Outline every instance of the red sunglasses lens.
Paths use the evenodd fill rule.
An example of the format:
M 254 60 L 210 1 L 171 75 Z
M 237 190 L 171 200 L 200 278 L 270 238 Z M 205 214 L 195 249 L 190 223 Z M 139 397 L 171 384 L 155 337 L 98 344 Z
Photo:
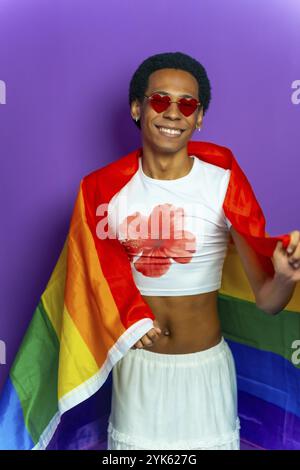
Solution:
M 169 96 L 162 96 L 158 94 L 153 94 L 150 99 L 150 103 L 152 107 L 156 112 L 160 113 L 164 111 L 169 107 L 171 99 Z M 181 98 L 178 102 L 178 106 L 181 113 L 187 116 L 191 115 L 196 109 L 198 103 L 196 99 L 191 99 Z
M 152 107 L 156 112 L 160 113 L 164 111 L 169 107 L 170 103 L 170 97 L 168 96 L 162 96 L 158 94 L 155 94 L 151 96 L 150 103 Z
M 181 112 L 183 114 L 186 116 L 188 116 L 190 115 L 196 110 L 198 102 L 194 99 L 191 99 L 181 98 L 178 105 Z

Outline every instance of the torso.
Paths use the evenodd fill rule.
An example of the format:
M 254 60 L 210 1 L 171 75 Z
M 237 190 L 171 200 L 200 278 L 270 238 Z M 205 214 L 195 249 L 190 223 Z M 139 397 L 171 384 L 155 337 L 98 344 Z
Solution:
M 220 322 L 217 309 L 217 297 L 218 291 L 211 292 L 194 295 L 178 296 L 142 296 L 145 301 L 151 308 L 162 331 L 160 338 L 156 340 L 152 346 L 145 346 L 142 348 L 156 353 L 170 354 L 184 354 L 201 351 L 212 347 L 219 343 L 222 337 Z M 165 331 L 169 331 L 169 335 L 165 335 Z
M 133 279 L 145 302 L 149 304 L 162 333 L 152 346 L 142 346 L 150 351 L 168 354 L 185 354 L 205 350 L 219 343 L 222 337 L 217 308 L 217 294 L 221 284 L 222 265 L 224 261 L 228 244 L 228 222 L 223 210 L 223 202 L 230 178 L 230 171 L 203 161 L 194 156 L 194 165 L 187 175 L 173 180 L 162 180 L 153 178 L 145 174 L 142 167 L 142 159 L 139 157 L 139 168 L 130 180 L 110 200 L 108 211 L 111 230 L 122 244 L 130 260 Z M 165 329 L 169 331 L 169 335 L 164 334 Z M 164 228 L 170 231 L 164 234 Z M 182 221 L 184 224 L 182 238 Z M 174 291 L 181 295 L 173 295 Z

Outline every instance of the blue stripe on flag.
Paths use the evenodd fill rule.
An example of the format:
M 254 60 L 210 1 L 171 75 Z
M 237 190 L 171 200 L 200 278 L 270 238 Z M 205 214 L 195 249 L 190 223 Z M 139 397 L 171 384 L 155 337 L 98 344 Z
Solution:
M 22 408 L 18 396 L 10 378 L 8 378 L 2 391 L 0 403 L 0 450 L 28 450 L 33 448 L 34 444 L 25 426 Z

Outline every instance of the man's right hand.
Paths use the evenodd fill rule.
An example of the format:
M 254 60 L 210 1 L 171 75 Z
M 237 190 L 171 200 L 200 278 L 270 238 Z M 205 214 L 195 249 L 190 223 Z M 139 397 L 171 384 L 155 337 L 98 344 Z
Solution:
M 154 328 L 152 328 L 138 341 L 137 341 L 131 349 L 135 349 L 136 348 L 140 349 L 144 347 L 145 346 L 149 347 L 153 346 L 154 342 L 158 340 L 162 332 L 156 320 L 153 321 Z

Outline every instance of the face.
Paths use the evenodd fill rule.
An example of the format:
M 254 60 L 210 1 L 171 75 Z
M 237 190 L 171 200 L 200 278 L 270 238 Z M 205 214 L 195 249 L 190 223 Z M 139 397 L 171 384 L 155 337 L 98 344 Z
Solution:
M 186 146 L 192 135 L 195 130 L 196 125 L 201 127 L 203 115 L 203 111 L 201 106 L 197 107 L 196 111 L 189 116 L 185 116 L 179 109 L 176 103 L 171 103 L 169 107 L 164 111 L 159 113 L 152 108 L 148 99 L 144 98 L 143 102 L 134 101 L 131 106 L 131 114 L 133 118 L 140 117 L 141 128 L 143 144 L 147 144 L 156 151 L 176 152 Z M 161 95 L 169 95 L 172 101 L 176 101 L 181 97 L 199 99 L 198 90 L 198 83 L 194 76 L 187 72 L 179 69 L 162 69 L 154 72 L 150 75 L 149 80 L 148 87 L 145 94 L 149 96 L 154 93 L 159 93 Z M 160 127 L 178 129 L 181 131 L 179 135 L 167 135 L 160 131 Z

